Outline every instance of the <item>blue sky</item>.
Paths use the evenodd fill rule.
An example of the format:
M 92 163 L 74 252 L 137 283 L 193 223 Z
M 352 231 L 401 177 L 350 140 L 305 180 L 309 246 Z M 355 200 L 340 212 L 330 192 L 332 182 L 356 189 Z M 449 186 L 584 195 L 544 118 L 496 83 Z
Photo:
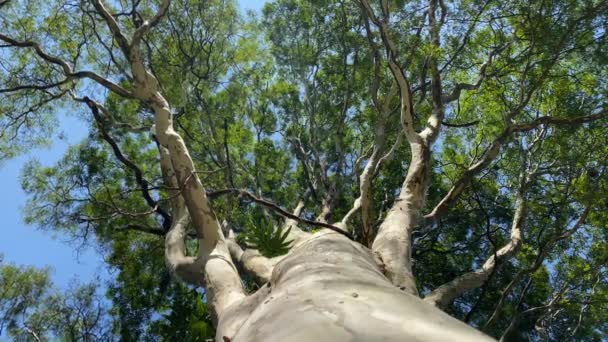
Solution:
M 0 197 L 0 207 L 2 211 L 3 221 L 2 228 L 3 232 L 0 241 L 0 251 L 4 256 L 5 261 L 21 265 L 31 265 L 39 267 L 51 266 L 53 278 L 59 287 L 66 288 L 71 280 L 77 278 L 86 281 L 91 279 L 103 269 L 100 258 L 92 249 L 83 249 L 78 252 L 60 236 L 52 237 L 49 232 L 42 232 L 31 226 L 26 226 L 23 222 L 23 208 L 27 198 L 20 185 L 20 176 L 22 168 L 28 160 L 37 159 L 44 165 L 51 165 L 60 159 L 70 144 L 76 143 L 87 135 L 88 129 L 85 124 L 74 116 L 67 114 L 60 118 L 61 126 L 58 131 L 65 131 L 66 140 L 55 139 L 51 147 L 32 150 L 26 154 L 5 162 L 0 169 L 0 186 L 6 194 Z
M 75 279 L 86 282 L 99 278 L 106 279 L 110 277 L 99 254 L 93 248 L 87 248 L 76 250 L 74 244 L 69 243 L 63 236 L 53 236 L 48 232 L 42 232 L 31 226 L 27 226 L 23 221 L 23 208 L 27 199 L 20 185 L 20 177 L 21 171 L 27 161 L 33 159 L 37 159 L 44 165 L 51 165 L 61 158 L 70 144 L 77 143 L 87 135 L 88 128 L 86 124 L 70 113 L 61 113 L 59 130 L 65 132 L 65 140 L 55 139 L 50 147 L 46 148 L 35 149 L 26 154 L 6 162 L 0 166 L 0 189 L 4 189 L 0 199 L 0 206 L 3 219 L 1 227 L 2 233 L 0 240 L 0 254 L 4 255 L 4 261 L 20 265 L 30 265 L 38 267 L 50 267 L 53 281 L 60 289 L 67 289 L 70 283 Z M 252 9 L 258 12 L 266 1 L 260 0 L 240 0 L 240 7 L 244 10 Z

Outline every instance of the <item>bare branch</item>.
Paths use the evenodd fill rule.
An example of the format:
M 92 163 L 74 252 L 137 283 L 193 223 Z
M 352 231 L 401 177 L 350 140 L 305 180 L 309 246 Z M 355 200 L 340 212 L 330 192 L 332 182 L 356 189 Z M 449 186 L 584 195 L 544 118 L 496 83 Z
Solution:
M 79 71 L 68 75 L 69 77 L 80 78 L 87 78 L 91 79 L 95 81 L 109 90 L 123 97 L 128 98 L 133 98 L 136 96 L 132 92 L 107 79 L 92 71 Z
M 23 90 L 47 90 L 53 88 L 58 87 L 70 81 L 70 78 L 67 78 L 61 81 L 48 84 L 40 85 L 31 84 L 25 85 L 21 85 L 9 88 L 0 89 L 0 94 L 5 93 L 17 92 Z
M 437 22 L 436 15 L 438 0 L 429 0 L 429 8 L 428 12 L 430 31 L 431 43 L 435 49 L 429 58 L 429 64 L 431 72 L 432 111 L 430 117 L 428 118 L 426 128 L 419 134 L 428 146 L 432 145 L 439 135 L 441 124 L 445 115 L 442 97 L 442 82 L 436 55 L 441 47 L 440 38 L 440 30 L 446 15 L 446 10 L 442 2 L 441 20 Z
M 479 89 L 487 76 L 487 70 L 492 62 L 494 57 L 506 48 L 508 45 L 508 44 L 500 46 L 489 53 L 488 60 L 483 64 L 482 64 L 479 70 L 479 75 L 476 84 L 461 83 L 457 83 L 451 93 L 447 95 L 442 95 L 442 103 L 447 104 L 455 101 L 459 99 L 463 90 L 467 90 L 467 91 Z
M 456 124 L 458 123 L 451 123 L 444 121 L 442 121 L 442 125 L 449 127 L 457 128 L 470 127 L 476 125 L 481 121 L 479 120 L 475 120 L 467 123 Z
M 56 65 L 62 68 L 64 74 L 69 75 L 72 73 L 72 68 L 67 62 L 62 59 L 48 54 L 41 48 L 39 44 L 31 41 L 19 41 L 0 33 L 0 40 L 6 42 L 12 46 L 16 47 L 25 48 L 32 48 L 36 53 L 39 56 L 43 59 L 48 62 Z
M 164 237 L 165 236 L 167 232 L 165 230 L 158 228 L 149 227 L 140 225 L 132 224 L 128 225 L 117 229 L 118 232 L 123 231 L 136 231 L 145 233 Z

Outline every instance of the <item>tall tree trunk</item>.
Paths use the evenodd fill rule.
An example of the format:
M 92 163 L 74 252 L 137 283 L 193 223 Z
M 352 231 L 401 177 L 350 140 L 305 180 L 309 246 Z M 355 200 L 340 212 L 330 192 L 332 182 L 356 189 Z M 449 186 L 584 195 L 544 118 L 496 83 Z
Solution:
M 242 302 L 234 305 L 226 310 L 218 325 L 216 341 L 248 342 L 297 341 L 473 341 L 492 340 L 479 332 L 412 295 L 398 289 L 384 276 L 371 251 L 339 234 L 332 232 L 323 231 L 315 234 L 304 243 L 291 250 L 289 254 L 274 267 L 269 283 Z

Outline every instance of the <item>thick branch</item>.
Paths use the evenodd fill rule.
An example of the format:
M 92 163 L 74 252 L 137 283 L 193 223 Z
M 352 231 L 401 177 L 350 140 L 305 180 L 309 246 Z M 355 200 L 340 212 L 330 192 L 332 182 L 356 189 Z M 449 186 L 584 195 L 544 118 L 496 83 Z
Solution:
M 210 305 L 214 313 L 214 317 L 219 320 L 227 309 L 232 305 L 242 300 L 245 296 L 240 277 L 233 263 L 218 220 L 210 206 L 205 190 L 196 172 L 193 161 L 181 136 L 173 129 L 170 111 L 166 99 L 153 87 L 159 83 L 153 83 L 150 88 L 143 88 L 138 90 L 143 96 L 151 99 L 151 105 L 155 113 L 156 129 L 156 136 L 160 146 L 167 149 L 180 192 L 183 197 L 199 240 L 198 256 L 203 268 L 204 281 Z M 153 95 L 147 92 L 154 91 Z
M 243 300 L 246 296 L 237 270 L 232 261 L 229 250 L 217 218 L 211 208 L 204 188 L 197 174 L 194 163 L 183 139 L 174 129 L 171 109 L 165 97 L 161 94 L 159 82 L 156 78 L 146 67 L 140 52 L 137 46 L 130 50 L 124 47 L 126 40 L 120 31 L 117 24 L 101 3 L 97 0 L 94 4 L 107 21 L 109 26 L 122 48 L 126 58 L 129 60 L 135 83 L 134 93 L 151 107 L 154 113 L 155 123 L 155 136 L 159 144 L 159 148 L 166 149 L 172 169 L 170 176 L 175 176 L 182 197 L 199 240 L 197 261 L 201 266 L 210 307 L 216 320 L 221 319 L 222 315 L 234 304 Z
M 418 295 L 412 269 L 411 240 L 412 234 L 418 225 L 421 211 L 425 201 L 425 195 L 428 184 L 428 177 L 430 161 L 430 149 L 425 144 L 410 144 L 412 157 L 406 177 L 401 188 L 401 192 L 379 227 L 378 232 L 371 249 L 379 255 L 384 265 L 385 273 L 394 285 L 412 294 Z
M 180 194 L 178 184 L 171 162 L 168 150 L 161 145 L 157 145 L 159 150 L 161 171 L 165 183 L 169 188 L 169 193 L 171 197 L 171 204 L 173 220 L 169 229 L 165 237 L 165 261 L 171 273 L 179 279 L 191 284 L 204 287 L 203 260 L 192 256 L 188 256 L 185 242 L 187 237 L 187 230 L 190 220 L 188 212 L 183 198 Z
M 241 265 L 241 266 L 245 271 L 254 276 L 256 282 L 260 285 L 269 282 L 273 269 L 276 264 L 281 258 L 279 257 L 270 259 L 262 255 L 256 249 L 247 249 L 243 251 L 236 241 L 233 233 L 231 230 L 226 241 L 233 260 Z
M 171 1 L 169 0 L 163 0 L 158 11 L 153 18 L 148 21 L 144 21 L 143 23 L 134 33 L 131 45 L 135 47 L 138 47 L 142 37 L 152 28 L 155 27 L 166 14 L 168 11 Z
M 125 56 L 129 56 L 130 52 L 130 45 L 127 38 L 125 37 L 116 21 L 106 8 L 102 1 L 98 0 L 94 0 L 93 5 L 97 11 L 102 17 L 111 31 L 114 38 L 125 55 Z
M 365 15 L 379 28 L 382 40 L 387 51 L 390 70 L 398 85 L 400 97 L 400 103 L 401 125 L 405 136 L 410 144 L 412 157 L 406 178 L 402 186 L 400 194 L 380 226 L 372 247 L 373 251 L 379 256 L 384 264 L 385 273 L 394 285 L 405 291 L 417 295 L 417 290 L 412 270 L 411 247 L 411 234 L 418 224 L 421 209 L 424 205 L 430 167 L 430 146 L 426 144 L 434 139 L 423 139 L 415 130 L 413 118 L 414 114 L 411 89 L 404 71 L 396 59 L 396 47 L 390 36 L 388 28 L 389 16 L 389 7 L 387 1 L 382 1 L 382 10 L 383 18 L 379 19 L 374 13 L 372 8 L 367 0 L 361 0 Z M 442 115 L 438 111 L 436 115 Z
M 572 228 L 565 230 L 562 234 L 557 234 L 550 238 L 541 248 L 533 264 L 528 268 L 519 271 L 503 291 L 502 291 L 501 296 L 491 316 L 484 325 L 485 328 L 490 325 L 498 316 L 507 297 L 513 289 L 525 275 L 535 272 L 542 264 L 555 245 L 560 241 L 567 239 L 579 230 L 583 226 L 590 211 L 590 207 L 587 207 L 576 222 Z
M 514 256 L 519 250 L 522 244 L 522 238 L 527 206 L 527 201 L 525 197 L 526 179 L 525 169 L 520 178 L 522 182 L 517 195 L 516 204 L 516 208 L 512 222 L 511 231 L 511 238 L 509 242 L 487 259 L 483 265 L 478 270 L 464 274 L 441 286 L 434 290 L 424 298 L 424 300 L 443 309 L 453 301 L 467 291 L 482 286 L 494 271 L 498 264 L 507 260 Z

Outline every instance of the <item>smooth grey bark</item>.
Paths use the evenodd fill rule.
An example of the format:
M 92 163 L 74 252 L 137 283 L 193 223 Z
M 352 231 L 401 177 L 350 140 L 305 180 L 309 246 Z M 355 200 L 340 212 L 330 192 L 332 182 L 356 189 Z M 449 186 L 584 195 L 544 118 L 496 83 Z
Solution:
M 478 270 L 466 273 L 437 288 L 424 298 L 425 301 L 441 308 L 444 308 L 457 298 L 467 291 L 476 288 L 481 287 L 488 279 L 497 266 L 499 262 L 507 260 L 515 255 L 521 247 L 522 243 L 523 225 L 524 225 L 526 209 L 526 200 L 520 196 L 517 200 L 516 209 L 512 224 L 510 241 L 488 258 Z
M 324 231 L 315 234 L 307 241 L 295 248 L 275 266 L 269 283 L 246 300 L 227 309 L 218 326 L 216 341 L 248 342 L 299 341 L 452 341 L 490 341 L 488 337 L 417 298 L 396 288 L 383 274 L 370 250 L 334 232 Z

